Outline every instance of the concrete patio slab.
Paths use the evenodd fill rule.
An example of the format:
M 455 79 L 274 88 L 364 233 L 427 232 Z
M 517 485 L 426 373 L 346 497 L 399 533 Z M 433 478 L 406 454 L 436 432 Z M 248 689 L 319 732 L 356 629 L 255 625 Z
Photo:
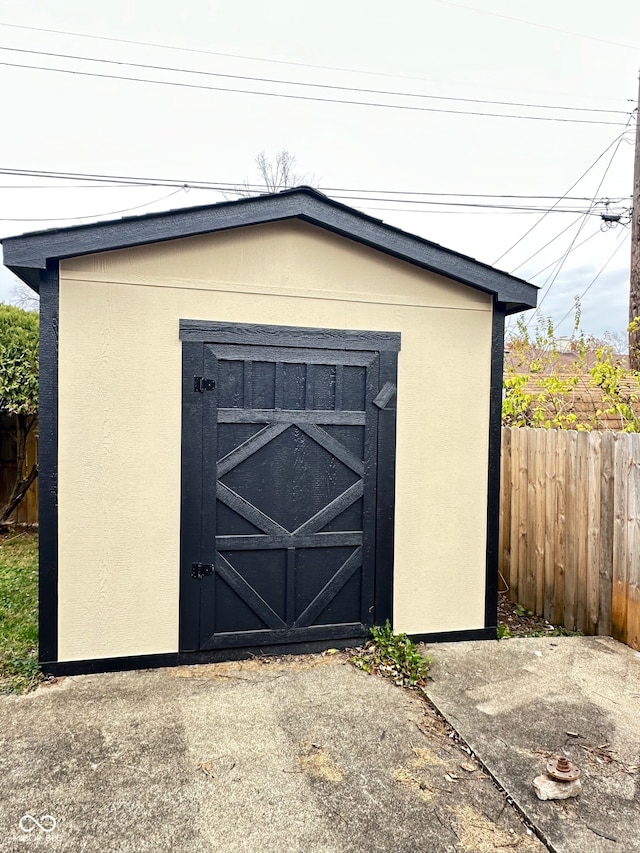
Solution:
M 432 677 L 427 693 L 436 706 L 533 823 L 551 850 L 563 853 L 633 853 L 640 850 L 640 654 L 609 638 L 577 637 L 547 637 L 425 646 L 433 658 Z M 531 780 L 544 771 L 548 756 L 565 755 L 582 769 L 583 790 L 579 798 L 562 801 L 538 801 Z
M 457 744 L 450 729 L 421 697 L 357 670 L 341 654 L 270 659 L 160 670 L 70 677 L 25 696 L 0 698 L 0 851 L 48 850 L 75 853 L 265 853 L 276 849 L 299 853 L 499 853 L 535 853 L 544 849 L 479 765 Z

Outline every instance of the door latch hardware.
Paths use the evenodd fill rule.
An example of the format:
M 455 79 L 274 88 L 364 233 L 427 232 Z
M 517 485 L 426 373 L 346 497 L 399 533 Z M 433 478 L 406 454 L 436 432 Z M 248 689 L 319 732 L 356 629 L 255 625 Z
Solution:
M 207 379 L 201 376 L 194 376 L 194 392 L 204 393 L 204 391 L 211 391 L 215 389 L 215 381 L 211 379 Z
M 192 563 L 192 571 L 191 569 L 192 578 L 199 579 L 204 577 L 213 575 L 213 564 Z

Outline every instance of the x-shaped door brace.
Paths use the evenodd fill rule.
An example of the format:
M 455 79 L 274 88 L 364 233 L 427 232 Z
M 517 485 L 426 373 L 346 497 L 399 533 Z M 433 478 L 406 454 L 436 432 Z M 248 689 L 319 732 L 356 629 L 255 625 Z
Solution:
M 282 541 L 282 547 L 295 547 L 297 536 L 316 533 L 350 506 L 363 495 L 364 462 L 316 424 L 302 423 L 279 423 L 269 425 L 230 452 L 217 463 L 217 498 L 223 503 L 266 534 L 277 535 Z M 360 479 L 292 532 L 288 531 L 267 515 L 223 483 L 219 479 L 291 426 L 295 426 L 359 475 Z M 287 628 L 286 624 L 236 570 L 226 558 L 216 551 L 216 571 L 270 629 Z M 358 546 L 293 623 L 294 628 L 308 627 L 362 565 L 362 547 Z

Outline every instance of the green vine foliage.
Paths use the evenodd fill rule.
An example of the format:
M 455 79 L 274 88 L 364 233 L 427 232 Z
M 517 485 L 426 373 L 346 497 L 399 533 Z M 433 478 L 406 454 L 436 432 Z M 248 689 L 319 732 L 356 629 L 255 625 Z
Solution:
M 38 363 L 38 316 L 36 312 L 27 311 L 14 306 L 0 304 L 0 411 L 11 414 L 31 416 L 37 414 L 38 402 L 38 380 L 39 376 Z
M 502 421 L 504 426 L 583 430 L 612 429 L 627 432 L 640 432 L 640 383 L 638 374 L 628 368 L 626 358 L 615 353 L 612 344 L 584 335 L 580 328 L 580 307 L 577 303 L 573 333 L 569 338 L 559 339 L 549 318 L 539 318 L 532 329 L 528 328 L 523 318 L 519 318 L 514 332 L 507 340 L 508 354 L 505 363 Z M 578 396 L 581 404 L 575 405 Z
M 404 633 L 394 634 L 388 619 L 384 626 L 374 626 L 371 630 L 371 639 L 350 660 L 357 667 L 370 674 L 377 674 L 390 679 L 397 685 L 414 689 L 425 686 L 431 659 L 422 655 L 411 639 Z

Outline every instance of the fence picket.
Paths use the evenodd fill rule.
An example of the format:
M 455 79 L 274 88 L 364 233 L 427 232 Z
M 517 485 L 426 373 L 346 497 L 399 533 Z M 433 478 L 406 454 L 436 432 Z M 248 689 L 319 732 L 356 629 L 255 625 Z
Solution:
M 528 478 L 528 429 L 519 436 L 520 442 L 520 449 L 518 463 L 518 543 L 518 599 L 525 607 L 528 599 L 527 584 L 527 538 Z
M 511 531 L 511 500 L 512 490 L 506 486 L 501 489 L 500 497 L 499 556 L 501 578 L 498 585 L 499 591 L 506 592 L 510 587 L 510 573 L 511 551 L 510 543 Z M 501 482 L 508 485 L 511 481 L 511 431 L 504 431 L 502 437 L 501 470 Z
M 554 599 L 554 528 L 557 522 L 556 513 L 557 491 L 557 475 L 554 439 L 556 432 L 549 430 L 544 430 L 545 470 L 545 516 L 544 543 L 543 614 L 545 619 L 553 624 L 555 616 Z
M 577 504 L 577 433 L 573 431 L 567 431 L 566 438 L 566 449 L 565 472 L 566 483 L 565 502 L 565 564 L 564 587 L 564 625 L 571 630 L 576 630 L 577 556 L 577 532 L 579 508 Z
M 626 643 L 636 649 L 640 649 L 640 435 L 630 435 L 629 481 L 628 486 L 628 537 L 627 560 L 627 598 Z
M 528 610 L 535 611 L 536 607 L 536 541 L 537 537 L 536 516 L 536 446 L 537 430 L 527 430 L 527 477 L 525 485 L 525 491 L 527 496 L 526 507 L 526 545 L 525 599 L 522 603 Z
M 627 574 L 627 495 L 628 473 L 628 442 L 620 435 L 616 435 L 615 448 L 614 477 L 614 509 L 613 542 L 612 595 L 611 615 L 612 629 L 612 637 L 624 641 L 626 634 L 626 610 Z
M 535 606 L 534 611 L 542 614 L 544 607 L 544 581 L 545 555 L 544 551 L 546 514 L 545 507 L 546 492 L 545 481 L 545 430 L 535 430 L 535 531 Z
M 576 524 L 575 533 L 577 546 L 576 551 L 575 602 L 575 619 L 576 629 L 583 633 L 587 633 L 587 590 L 588 586 L 587 563 L 589 530 L 588 523 L 588 470 L 589 432 L 579 431 L 577 435 L 576 446 L 577 453 L 576 484 Z
M 509 447 L 511 455 L 509 470 L 510 476 L 509 487 L 511 494 L 510 502 L 511 508 L 510 529 L 510 544 L 511 548 L 509 565 L 502 563 L 503 574 L 507 568 L 509 573 L 507 578 L 509 586 L 509 596 L 511 600 L 517 602 L 519 593 L 519 580 L 518 576 L 519 566 L 519 471 L 520 445 L 520 432 L 515 430 L 509 430 L 510 436 L 510 442 Z M 507 519 L 503 523 L 507 523 Z
M 567 482 L 565 464 L 567 452 L 567 433 L 563 431 L 553 431 L 555 448 L 554 457 L 554 466 L 556 477 L 556 523 L 554 529 L 554 590 L 553 594 L 554 604 L 554 624 L 560 624 L 565 625 L 564 598 L 566 558 L 566 486 Z
M 586 514 L 587 528 L 585 610 L 584 629 L 585 633 L 592 634 L 597 632 L 599 609 L 600 516 L 601 504 L 601 434 L 597 432 L 592 432 L 587 435 L 588 440 L 587 451 L 587 476 L 586 480 L 587 498 L 587 510 Z
M 613 555 L 614 484 L 615 437 L 613 432 L 603 432 L 601 438 L 601 476 L 600 499 L 600 542 L 599 573 L 598 634 L 611 635 L 611 598 Z

